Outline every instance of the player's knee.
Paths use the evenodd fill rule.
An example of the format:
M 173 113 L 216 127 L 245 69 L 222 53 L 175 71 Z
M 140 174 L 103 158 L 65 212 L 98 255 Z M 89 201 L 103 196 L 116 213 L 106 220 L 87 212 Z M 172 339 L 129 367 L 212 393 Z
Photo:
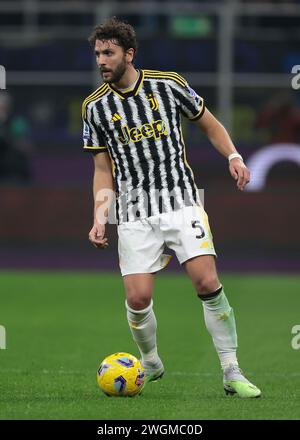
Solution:
M 152 293 L 151 291 L 147 289 L 143 289 L 138 291 L 134 289 L 130 289 L 126 294 L 127 300 L 127 302 L 130 308 L 134 310 L 142 310 L 146 308 L 150 305 L 151 301 Z
M 215 291 L 219 288 L 220 284 L 220 282 L 217 275 L 215 274 L 208 274 L 202 277 L 201 277 L 196 281 L 195 285 L 198 296 L 204 295 Z
M 130 308 L 134 310 L 142 310 L 146 308 L 150 305 L 151 299 L 151 297 L 129 297 L 128 299 L 127 297 L 127 302 Z

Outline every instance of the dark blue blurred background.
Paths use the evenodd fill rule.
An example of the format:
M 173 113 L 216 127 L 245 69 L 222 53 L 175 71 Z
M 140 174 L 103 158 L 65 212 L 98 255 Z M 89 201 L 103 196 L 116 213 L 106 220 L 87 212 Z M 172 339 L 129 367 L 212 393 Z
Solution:
M 269 168 L 264 188 L 239 194 L 228 172 L 226 160 L 217 153 L 202 134 L 190 123 L 183 123 L 188 160 L 195 173 L 198 188 L 205 188 L 205 204 L 213 231 L 221 268 L 231 270 L 300 270 L 300 216 L 298 208 L 300 190 L 300 159 L 297 165 L 300 148 L 300 93 L 291 84 L 293 66 L 300 64 L 300 1 L 223 1 L 155 2 L 139 0 L 130 2 L 13 0 L 0 2 L 0 64 L 6 68 L 7 90 L 0 90 L 0 140 L 1 154 L 0 177 L 0 267 L 117 268 L 116 234 L 113 225 L 109 231 L 111 246 L 105 257 L 91 249 L 87 239 L 92 220 L 92 158 L 81 152 L 81 102 L 101 83 L 87 38 L 94 25 L 113 15 L 125 18 L 136 27 L 140 44 L 135 67 L 176 71 L 186 77 L 192 87 L 205 99 L 207 107 L 218 116 L 230 132 L 237 148 L 247 160 L 266 146 L 275 145 L 284 152 L 293 144 L 296 158 L 282 159 Z

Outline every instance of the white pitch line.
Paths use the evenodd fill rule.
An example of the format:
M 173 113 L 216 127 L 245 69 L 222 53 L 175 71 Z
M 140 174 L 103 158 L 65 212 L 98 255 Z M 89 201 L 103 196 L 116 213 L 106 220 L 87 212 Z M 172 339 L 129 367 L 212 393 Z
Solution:
M 0 374 L 10 374 L 8 373 L 17 374 L 21 374 L 25 375 L 30 374 L 35 374 L 35 375 L 39 373 L 47 375 L 47 374 L 64 375 L 89 375 L 92 373 L 88 370 L 46 370 L 46 369 L 38 371 L 34 370 L 8 369 L 0 369 Z M 207 372 L 207 373 L 179 371 L 171 371 L 167 370 L 166 373 L 169 376 L 175 376 L 198 377 L 216 377 L 220 375 L 220 373 L 213 373 Z M 300 377 L 300 372 L 282 373 L 261 373 L 247 372 L 247 375 L 251 376 L 286 377 Z

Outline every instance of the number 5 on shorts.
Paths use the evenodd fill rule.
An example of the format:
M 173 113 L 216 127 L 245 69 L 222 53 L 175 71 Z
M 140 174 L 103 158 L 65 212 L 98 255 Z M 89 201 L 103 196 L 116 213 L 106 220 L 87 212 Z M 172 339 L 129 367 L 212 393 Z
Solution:
M 201 239 L 205 236 L 205 232 L 203 227 L 201 225 L 199 220 L 192 220 L 191 223 L 192 227 L 196 229 L 199 228 L 200 234 L 201 235 L 196 235 L 197 240 L 198 239 Z

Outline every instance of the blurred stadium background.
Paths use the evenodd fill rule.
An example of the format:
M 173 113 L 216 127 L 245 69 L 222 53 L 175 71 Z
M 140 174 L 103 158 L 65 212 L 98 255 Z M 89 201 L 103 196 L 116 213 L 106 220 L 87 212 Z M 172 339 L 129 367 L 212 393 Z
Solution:
M 300 1 L 171 0 L 147 1 L 0 0 L 0 64 L 6 68 L 6 90 L 0 90 L 0 282 L 1 295 L 0 322 L 7 331 L 7 350 L 1 350 L 0 418 L 230 418 L 299 418 L 299 343 L 291 347 L 292 329 L 299 322 L 300 216 L 299 203 L 300 189 L 300 82 L 296 75 L 300 61 Z M 178 71 L 205 98 L 207 107 L 225 124 L 252 171 L 252 184 L 247 192 L 239 193 L 229 174 L 226 162 L 191 123 L 184 124 L 188 160 L 194 171 L 198 187 L 205 189 L 205 205 L 214 235 L 219 267 L 225 287 L 237 315 L 242 363 L 252 380 L 263 389 L 264 397 L 260 402 L 233 402 L 222 395 L 221 377 L 214 349 L 202 322 L 200 342 L 198 334 L 201 309 L 195 295 L 182 294 L 193 290 L 188 279 L 169 271 L 180 269 L 174 257 L 165 274 L 160 276 L 155 302 L 159 325 L 161 350 L 168 373 L 157 387 L 146 389 L 144 399 L 100 402 L 95 377 L 98 362 L 113 351 L 137 352 L 129 333 L 121 297 L 122 282 L 119 274 L 115 225 L 108 228 L 109 250 L 97 251 L 87 240 L 92 221 L 92 157 L 82 152 L 81 102 L 99 85 L 100 79 L 87 38 L 93 26 L 113 15 L 125 18 L 136 27 L 140 45 L 136 67 Z
M 300 60 L 299 1 L 167 1 L 137 1 L 125 2 L 87 1 L 11 0 L 0 2 L 0 64 L 6 68 L 7 91 L 0 91 L 1 137 L 0 195 L 1 203 L 0 230 L 0 264 L 2 268 L 118 268 L 114 227 L 110 227 L 111 247 L 106 253 L 96 253 L 86 239 L 92 220 L 92 159 L 81 151 L 81 128 L 80 110 L 82 101 L 100 82 L 87 37 L 94 25 L 115 14 L 126 19 L 136 27 L 140 47 L 135 66 L 163 70 L 174 70 L 185 76 L 230 131 L 237 147 L 247 160 L 267 146 L 277 144 L 281 150 L 280 160 L 274 161 L 274 152 L 262 157 L 267 172 L 259 171 L 254 183 L 265 173 L 266 179 L 262 186 L 243 194 L 238 193 L 228 173 L 225 159 L 219 156 L 193 125 L 188 122 L 184 127 L 188 159 L 196 175 L 198 187 L 205 189 L 205 202 L 214 234 L 215 245 L 220 256 L 219 268 L 229 270 L 297 270 L 300 266 L 300 212 L 298 208 L 300 176 L 300 92 L 292 88 L 292 69 Z M 289 144 L 297 144 L 292 154 L 288 156 Z

